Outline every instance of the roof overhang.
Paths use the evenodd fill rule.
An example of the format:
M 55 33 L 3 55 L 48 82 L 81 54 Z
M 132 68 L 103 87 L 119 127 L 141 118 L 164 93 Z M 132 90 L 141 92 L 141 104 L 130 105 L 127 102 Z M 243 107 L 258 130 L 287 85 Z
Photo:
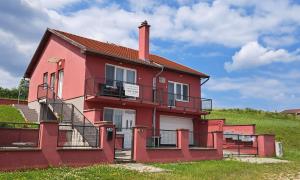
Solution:
M 73 40 L 54 30 L 49 28 L 47 28 L 31 60 L 25 72 L 24 77 L 25 78 L 31 78 L 31 76 L 38 62 L 39 58 L 45 47 L 48 41 L 48 38 L 53 34 L 60 38 L 77 47 L 82 51 L 80 52 L 86 54 L 91 55 L 102 56 L 107 57 L 111 59 L 120 61 L 124 61 L 124 60 L 129 63 L 138 64 L 148 66 L 154 68 L 161 68 L 161 66 L 157 65 L 150 60 L 151 61 L 144 61 L 142 60 L 138 61 L 133 59 L 129 59 L 110 54 L 105 53 L 100 51 L 96 51 L 88 48 L 81 44 Z M 202 78 L 208 78 L 211 77 L 203 73 L 202 75 L 182 70 L 175 69 L 170 67 L 166 66 L 163 65 L 165 69 L 168 69 L 177 72 L 185 73 L 188 74 Z

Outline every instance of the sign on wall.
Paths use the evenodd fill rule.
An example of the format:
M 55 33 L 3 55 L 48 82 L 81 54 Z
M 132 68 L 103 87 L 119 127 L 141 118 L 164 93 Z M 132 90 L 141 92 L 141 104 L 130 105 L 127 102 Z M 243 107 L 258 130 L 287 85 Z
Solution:
M 124 87 L 125 93 L 126 96 L 135 97 L 139 97 L 139 86 L 137 85 L 132 84 L 124 83 Z

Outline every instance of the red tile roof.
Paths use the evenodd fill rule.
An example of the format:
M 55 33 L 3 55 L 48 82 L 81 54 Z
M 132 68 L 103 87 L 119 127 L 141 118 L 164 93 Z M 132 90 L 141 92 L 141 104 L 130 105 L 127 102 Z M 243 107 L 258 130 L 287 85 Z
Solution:
M 29 66 L 28 67 L 24 77 L 30 77 L 36 63 L 36 60 L 40 50 L 43 48 L 43 41 L 49 37 L 51 33 L 56 35 L 77 46 L 86 51 L 101 54 L 128 60 L 138 63 L 141 63 L 159 67 L 155 63 L 162 65 L 166 68 L 183 72 L 198 76 L 204 78 L 208 78 L 209 76 L 193 69 L 177 63 L 157 55 L 150 54 L 149 59 L 151 63 L 146 63 L 142 60 L 138 58 L 138 51 L 130 48 L 125 47 L 110 43 L 107 43 L 87 38 L 76 35 L 61 31 L 52 29 L 47 29 L 47 30 Z
M 141 61 L 138 57 L 138 51 L 133 49 L 113 44 L 109 43 L 105 43 L 100 41 L 95 40 L 79 36 L 65 32 L 54 30 L 55 31 L 78 43 L 86 47 L 91 50 L 101 53 L 109 54 L 110 55 L 114 56 L 121 57 L 135 61 Z M 208 75 L 202 73 L 190 68 L 174 62 L 165 58 L 158 56 L 159 55 L 150 54 L 150 61 L 163 65 L 168 68 L 181 71 L 186 72 L 204 77 L 208 77 Z
M 300 109 L 288 109 L 283 111 L 282 112 L 282 113 L 291 114 L 293 114 L 300 113 Z

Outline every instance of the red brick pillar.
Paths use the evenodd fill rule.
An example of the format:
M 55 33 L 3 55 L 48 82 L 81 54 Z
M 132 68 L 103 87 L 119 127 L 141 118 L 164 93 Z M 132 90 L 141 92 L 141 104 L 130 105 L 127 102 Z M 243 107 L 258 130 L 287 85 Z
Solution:
M 269 134 L 260 134 L 262 135 L 258 135 L 258 140 L 257 138 L 258 146 L 258 155 L 261 157 L 271 157 L 275 155 L 275 135 Z
M 134 142 L 133 149 L 133 160 L 137 162 L 147 162 L 148 160 L 147 152 L 146 149 L 147 131 L 147 127 L 141 126 L 137 126 L 133 128 L 133 137 L 134 139 L 133 144 Z
M 221 160 L 223 157 L 223 133 L 222 131 L 218 131 L 213 133 L 214 148 L 217 149 L 218 155 Z
M 177 129 L 177 144 L 178 148 L 183 150 L 185 151 L 189 149 L 189 130 L 187 129 Z
M 115 136 L 115 125 L 112 124 L 112 122 L 103 122 L 97 126 L 99 126 L 99 132 L 100 130 L 99 137 L 99 147 L 103 149 L 103 153 L 104 153 L 107 159 L 108 163 L 113 163 L 114 161 L 114 154 Z M 112 137 L 108 137 L 110 136 L 109 133 L 112 133 Z
M 58 128 L 58 122 L 54 120 L 48 121 L 45 120 L 40 122 L 40 147 L 42 151 L 42 152 L 47 160 L 49 165 L 52 166 L 57 166 L 61 163 L 60 158 L 57 152 L 57 148 Z

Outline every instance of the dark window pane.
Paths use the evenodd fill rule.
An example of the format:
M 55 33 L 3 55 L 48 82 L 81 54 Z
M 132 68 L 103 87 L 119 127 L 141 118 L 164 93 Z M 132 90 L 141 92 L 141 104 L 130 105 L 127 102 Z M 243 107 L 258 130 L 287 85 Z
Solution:
M 114 66 L 106 65 L 106 85 L 113 86 L 114 84 L 114 78 L 115 80 L 114 73 L 115 69 Z
M 104 109 L 104 121 L 111 121 L 112 123 L 113 119 L 113 109 Z
M 183 100 L 188 101 L 188 85 L 183 85 Z
M 175 106 L 175 102 L 174 87 L 174 83 L 169 82 L 168 85 L 168 106 Z
M 122 110 L 119 110 L 115 109 L 114 112 L 115 112 L 114 115 L 114 120 L 113 122 L 117 130 L 118 131 L 122 131 Z
M 176 99 L 181 100 L 182 99 L 182 95 L 181 91 L 182 89 L 182 85 L 180 84 L 176 84 Z
M 119 81 L 124 81 L 124 69 L 118 68 L 116 68 L 116 80 Z
M 129 83 L 135 84 L 135 71 L 129 70 L 127 70 L 127 77 L 126 81 Z

